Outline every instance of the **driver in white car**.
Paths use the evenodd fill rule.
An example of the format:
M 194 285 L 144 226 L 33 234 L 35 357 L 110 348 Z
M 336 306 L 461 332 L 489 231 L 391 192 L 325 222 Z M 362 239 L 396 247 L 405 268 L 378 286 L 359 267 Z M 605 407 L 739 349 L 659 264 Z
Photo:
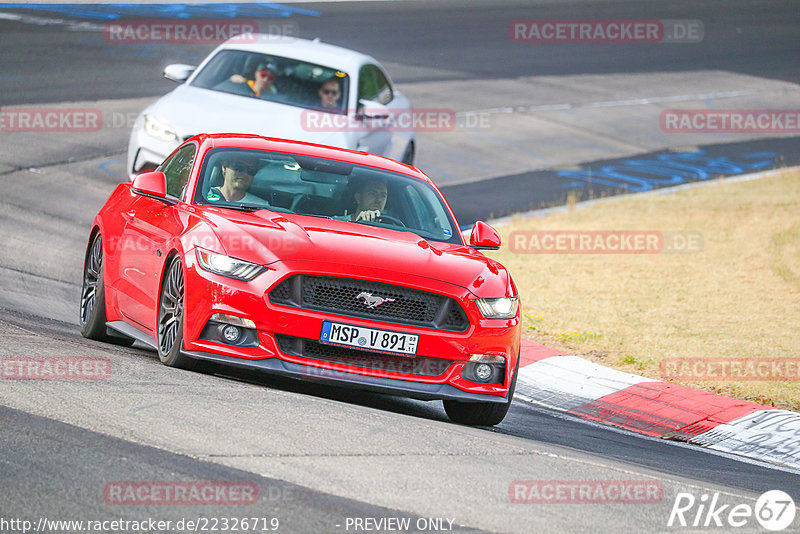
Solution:
M 246 84 L 242 87 L 249 88 L 248 92 L 244 94 L 261 98 L 266 98 L 272 95 L 277 94 L 278 90 L 274 83 L 277 76 L 274 71 L 264 64 L 260 64 L 253 73 L 253 79 L 249 80 L 243 76 L 236 74 L 232 75 L 229 80 L 234 83 L 241 84 Z

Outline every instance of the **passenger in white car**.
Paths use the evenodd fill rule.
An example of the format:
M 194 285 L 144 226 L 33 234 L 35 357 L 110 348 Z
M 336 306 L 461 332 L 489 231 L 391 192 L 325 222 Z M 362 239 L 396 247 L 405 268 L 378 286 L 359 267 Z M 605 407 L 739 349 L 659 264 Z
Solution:
M 335 78 L 330 78 L 322 83 L 318 91 L 318 94 L 320 98 L 320 107 L 329 109 L 334 108 L 339 108 L 339 101 L 341 94 L 340 82 Z

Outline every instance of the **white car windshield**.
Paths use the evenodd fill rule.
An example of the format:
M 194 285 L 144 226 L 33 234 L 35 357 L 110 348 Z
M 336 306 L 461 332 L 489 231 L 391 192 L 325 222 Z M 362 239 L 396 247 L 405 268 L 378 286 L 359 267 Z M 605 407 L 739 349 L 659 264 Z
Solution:
M 206 154 L 194 198 L 194 203 L 244 211 L 266 209 L 283 213 L 329 218 L 355 224 L 367 224 L 402 231 L 410 231 L 426 239 L 460 244 L 457 227 L 438 192 L 428 183 L 399 173 L 322 158 L 257 150 L 226 148 L 215 148 Z M 369 217 L 358 217 L 362 212 L 370 212 Z
M 228 49 L 219 51 L 198 73 L 190 84 L 194 86 L 248 97 L 273 101 L 299 107 L 317 109 L 333 113 L 345 113 L 349 86 L 349 77 L 347 73 L 328 67 L 289 58 L 246 51 Z

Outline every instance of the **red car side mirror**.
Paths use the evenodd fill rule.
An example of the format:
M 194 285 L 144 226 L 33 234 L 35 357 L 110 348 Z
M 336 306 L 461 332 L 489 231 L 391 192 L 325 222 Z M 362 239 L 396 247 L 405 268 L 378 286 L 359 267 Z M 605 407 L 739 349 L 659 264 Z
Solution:
M 134 193 L 162 200 L 166 200 L 166 178 L 164 173 L 159 171 L 153 171 L 144 173 L 137 175 L 132 184 L 132 189 Z
M 495 250 L 500 248 L 501 244 L 501 240 L 499 234 L 493 227 L 482 221 L 477 221 L 474 225 L 470 235 L 470 239 L 469 242 L 470 246 L 476 249 L 486 249 Z

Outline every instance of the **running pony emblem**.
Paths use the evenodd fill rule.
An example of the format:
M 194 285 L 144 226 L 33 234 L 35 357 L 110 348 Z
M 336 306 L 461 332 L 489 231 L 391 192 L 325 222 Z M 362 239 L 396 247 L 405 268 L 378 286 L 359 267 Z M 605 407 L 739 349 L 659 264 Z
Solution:
M 378 296 L 374 296 L 368 292 L 361 292 L 355 299 L 363 299 L 364 303 L 367 307 L 371 309 L 381 305 L 387 302 L 393 302 L 396 300 L 392 298 L 386 298 Z

